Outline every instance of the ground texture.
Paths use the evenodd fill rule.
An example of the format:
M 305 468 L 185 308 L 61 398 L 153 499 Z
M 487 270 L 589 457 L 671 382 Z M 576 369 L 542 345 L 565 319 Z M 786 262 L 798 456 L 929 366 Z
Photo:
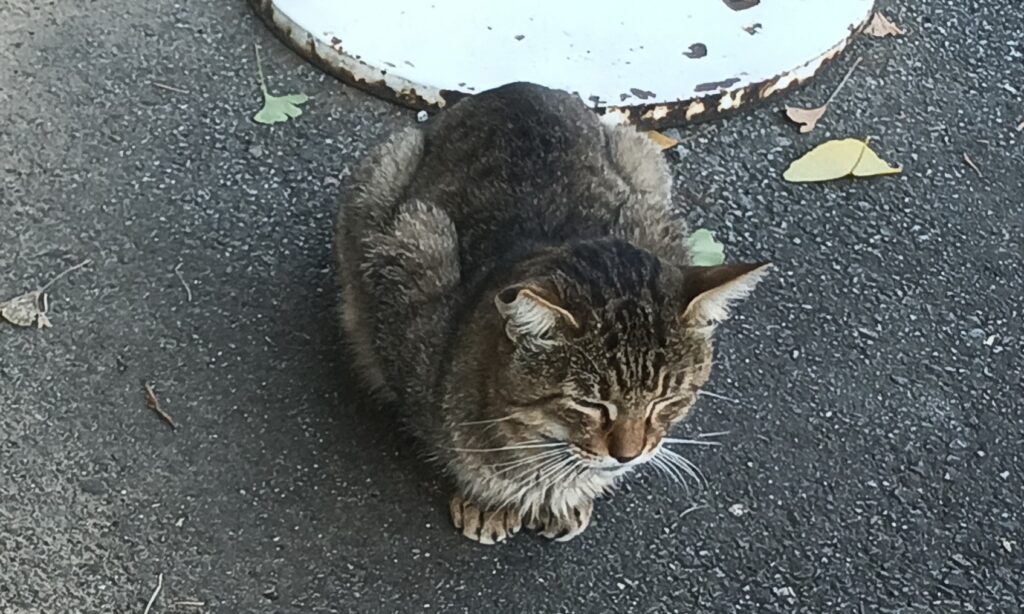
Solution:
M 694 453 L 711 485 L 690 493 L 647 471 L 598 507 L 588 533 L 565 546 L 522 535 L 501 547 L 480 547 L 459 536 L 448 524 L 445 485 L 421 464 L 386 412 L 360 399 L 347 375 L 334 324 L 330 238 L 332 217 L 356 161 L 388 132 L 414 122 L 414 115 L 343 86 L 302 62 L 270 36 L 242 2 L 94 0 L 89 2 L 0 0 L 0 296 L 9 299 L 87 257 L 95 262 L 52 287 L 52 329 L 39 331 L 0 325 L 0 612 L 141 612 L 161 573 L 164 585 L 153 612 L 1017 612 L 1024 608 L 1024 409 L 1021 401 L 1024 340 L 1024 133 L 1016 129 L 1024 117 L 1024 13 L 996 0 L 885 3 L 891 17 L 910 31 L 904 39 L 860 40 L 840 63 L 788 101 L 814 106 L 825 98 L 857 56 L 864 60 L 815 133 L 801 136 L 779 115 L 779 102 L 722 122 L 682 131 L 693 139 L 671 154 L 680 206 L 692 223 L 715 230 L 733 258 L 772 258 L 778 270 L 724 329 L 712 390 L 737 401 L 703 398 L 688 431 L 732 430 L 723 447 Z M 906 166 L 903 176 L 793 187 L 779 178 L 787 162 L 828 137 L 868 136 L 882 156 Z M 261 44 L 272 90 L 311 94 L 306 114 L 285 126 L 261 127 L 248 120 L 259 105 L 251 42 Z M 146 408 L 139 381 L 150 381 L 179 428 L 174 432 Z

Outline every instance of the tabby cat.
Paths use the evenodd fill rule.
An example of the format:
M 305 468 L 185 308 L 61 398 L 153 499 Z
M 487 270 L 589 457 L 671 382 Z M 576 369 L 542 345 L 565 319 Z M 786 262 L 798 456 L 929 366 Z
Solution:
M 449 509 L 455 525 L 469 538 L 487 544 L 502 541 L 525 525 L 556 541 L 572 539 L 589 525 L 594 499 L 630 471 L 662 453 L 665 434 L 687 414 L 710 374 L 714 325 L 727 317 L 729 301 L 745 296 L 770 267 L 765 263 L 691 267 L 685 223 L 672 212 L 670 175 L 659 149 L 631 127 L 606 127 L 575 95 L 517 82 L 460 101 L 425 129 L 410 128 L 389 138 L 364 165 L 337 221 L 335 250 L 338 258 L 343 328 L 364 381 L 399 408 L 405 422 L 456 485 Z

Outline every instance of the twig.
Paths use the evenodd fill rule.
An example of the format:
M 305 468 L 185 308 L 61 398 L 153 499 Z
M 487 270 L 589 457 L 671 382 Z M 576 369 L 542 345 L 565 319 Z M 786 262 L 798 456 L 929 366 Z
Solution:
M 255 51 L 257 67 L 258 71 L 261 90 L 264 96 L 265 97 L 270 96 L 265 82 L 265 77 L 263 72 L 260 54 L 257 43 L 253 42 L 253 46 Z
M 984 175 L 979 168 L 968 155 L 965 151 L 963 154 L 963 158 L 965 162 L 980 178 Z
M 38 290 L 38 292 L 43 293 L 58 281 L 70 273 L 89 265 L 93 262 L 90 258 L 80 263 L 65 270 L 52 279 Z
M 188 284 L 180 272 L 180 270 L 184 263 L 179 263 L 173 270 L 173 271 L 183 286 L 186 292 L 187 298 L 187 302 L 192 303 L 192 293 Z
M 164 420 L 172 429 L 176 429 L 177 427 L 173 420 L 161 407 L 158 399 L 151 385 L 147 382 L 143 382 L 144 390 L 148 406 Z
M 148 602 L 143 614 L 149 614 L 151 609 L 155 602 L 162 588 L 163 580 L 163 576 L 161 572 L 158 576 L 158 581 L 157 585 Z
M 191 92 L 187 90 L 158 82 L 150 81 L 151 85 L 158 88 L 167 90 L 178 93 L 185 94 L 190 94 Z
M 859 57 L 847 72 L 844 77 L 826 101 L 824 105 L 829 105 L 839 92 L 846 84 L 852 75 L 854 71 L 859 65 L 862 62 L 863 58 Z
M 702 509 L 705 509 L 709 506 L 705 505 L 695 505 L 685 510 L 680 514 L 678 518 L 680 519 L 684 517 L 689 514 Z

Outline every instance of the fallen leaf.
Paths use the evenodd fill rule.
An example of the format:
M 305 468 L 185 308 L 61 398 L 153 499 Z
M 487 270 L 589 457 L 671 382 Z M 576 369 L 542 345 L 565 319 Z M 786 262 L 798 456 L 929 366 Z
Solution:
M 23 294 L 4 302 L 0 302 L 0 319 L 5 320 L 16 326 L 27 327 L 35 325 L 40 329 L 53 327 L 47 315 L 48 309 L 48 296 L 45 292 L 54 284 L 63 277 L 74 271 L 91 264 L 92 260 L 86 260 L 61 272 L 41 288 Z
M 892 167 L 878 156 L 870 147 L 867 142 L 856 139 L 829 140 L 819 145 L 803 156 L 790 164 L 782 177 L 788 182 L 816 182 L 833 180 L 851 175 L 859 177 L 894 174 L 902 172 L 901 167 Z
M 254 45 L 256 53 L 257 67 L 259 75 L 259 82 L 264 103 L 259 112 L 253 117 L 254 121 L 263 124 L 271 124 L 285 122 L 302 114 L 302 109 L 298 107 L 310 100 L 305 94 L 293 94 L 281 96 L 274 96 L 270 95 L 265 81 L 258 46 Z
M 827 99 L 824 104 L 816 108 L 808 109 L 786 106 L 786 112 L 787 118 L 796 123 L 801 124 L 799 131 L 802 133 L 808 133 L 814 129 L 818 122 L 828 109 L 828 105 L 832 102 L 849 80 L 853 73 L 862 61 L 863 58 L 858 58 L 848 70 L 840 82 Z
M 271 124 L 283 122 L 301 115 L 303 111 L 298 106 L 308 101 L 308 97 L 302 94 L 288 95 L 278 97 L 270 95 L 264 91 L 264 104 L 260 111 L 253 118 L 256 122 L 264 124 Z
M 905 31 L 899 27 L 880 12 L 875 12 L 872 18 L 863 31 L 866 34 L 873 37 L 898 36 L 904 35 Z
M 23 294 L 0 304 L 0 317 L 17 326 L 24 327 L 29 327 L 35 324 L 40 328 L 47 328 L 52 325 L 45 315 L 44 296 L 42 292 L 37 290 Z
M 691 264 L 695 266 L 714 266 L 722 264 L 725 260 L 724 255 L 724 246 L 715 240 L 712 232 L 705 229 L 697 229 L 691 235 L 688 240 L 691 257 Z
M 806 109 L 788 106 L 786 108 L 786 114 L 787 118 L 796 123 L 801 124 L 799 130 L 802 133 L 807 133 L 813 130 L 818 122 L 827 110 L 828 105 L 826 104 L 820 107 L 811 109 Z
M 663 151 L 671 149 L 679 145 L 679 140 L 665 135 L 655 130 L 647 131 L 647 136 Z

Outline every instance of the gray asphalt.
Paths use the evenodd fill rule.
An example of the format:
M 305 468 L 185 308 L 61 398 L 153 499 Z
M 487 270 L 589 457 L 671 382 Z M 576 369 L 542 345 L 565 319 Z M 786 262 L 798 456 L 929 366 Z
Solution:
M 141 612 L 162 573 L 163 590 L 152 612 L 1019 612 L 1024 606 L 1024 424 L 1022 420 L 1024 131 L 1024 12 L 996 0 L 884 3 L 895 21 L 910 30 L 904 39 L 860 40 L 836 66 L 788 100 L 809 106 L 822 102 L 857 56 L 864 59 L 816 132 L 801 136 L 780 116 L 780 101 L 722 122 L 683 130 L 697 136 L 671 155 L 681 207 L 693 224 L 715 230 L 733 258 L 772 258 L 778 271 L 724 328 L 712 391 L 736 400 L 704 398 L 686 432 L 731 430 L 723 447 L 693 452 L 710 485 L 691 493 L 647 472 L 600 505 L 585 536 L 564 546 L 525 536 L 491 549 L 474 545 L 449 528 L 445 484 L 420 462 L 386 411 L 360 399 L 349 377 L 334 323 L 329 239 L 332 216 L 356 160 L 390 131 L 413 123 L 415 115 L 338 84 L 294 56 L 255 21 L 244 2 L 94 0 L 88 3 L 0 0 L 0 296 L 9 299 L 87 257 L 95 262 L 52 287 L 52 330 L 36 331 L 0 324 L 0 612 Z M 785 164 L 824 139 L 868 135 L 883 157 L 906 166 L 901 177 L 797 186 L 780 181 Z M 271 89 L 312 95 L 301 119 L 268 129 L 248 120 L 259 106 L 251 42 L 261 44 Z M 139 381 L 150 381 L 179 428 L 174 432 L 146 408 Z M 963 162 L 965 152 L 979 166 L 981 177 Z

